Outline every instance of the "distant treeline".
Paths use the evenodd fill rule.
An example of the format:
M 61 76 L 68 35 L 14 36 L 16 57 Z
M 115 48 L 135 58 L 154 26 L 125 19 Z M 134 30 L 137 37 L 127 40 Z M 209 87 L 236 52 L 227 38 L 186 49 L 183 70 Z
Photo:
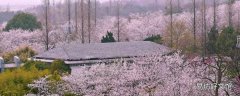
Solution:
M 4 23 L 5 22 L 6 22 L 12 18 L 13 18 L 13 16 L 17 13 L 19 12 L 10 11 L 6 11 L 4 12 L 0 12 L 0 24 Z

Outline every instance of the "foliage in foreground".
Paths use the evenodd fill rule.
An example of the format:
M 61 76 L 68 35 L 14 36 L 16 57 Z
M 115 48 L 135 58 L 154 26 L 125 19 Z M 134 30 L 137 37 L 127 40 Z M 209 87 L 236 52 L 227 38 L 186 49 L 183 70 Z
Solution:
M 28 86 L 32 91 L 28 93 L 31 93 L 39 95 L 45 95 L 42 93 L 47 93 L 49 94 L 56 91 L 57 89 L 57 85 L 58 87 L 60 83 L 64 81 L 61 80 L 61 76 L 67 75 L 72 72 L 71 71 L 70 67 L 63 62 L 65 61 L 60 60 L 56 60 L 52 62 L 50 66 L 48 65 L 50 64 L 44 64 L 40 62 L 36 62 L 32 65 L 34 65 L 40 70 L 45 69 L 49 69 L 51 75 L 49 75 L 40 79 L 38 80 L 40 81 L 36 81 L 36 80 L 31 83 L 47 83 L 42 85 L 44 86 L 31 84 L 29 82 Z M 35 61 L 31 61 L 25 65 L 25 68 L 29 68 L 28 66 L 33 62 Z M 64 96 L 72 96 L 72 93 L 64 93 Z M 42 88 L 37 88 L 40 87 Z M 74 94 L 73 96 L 75 96 Z M 37 86 L 39 87 L 36 87 Z
M 61 75 L 65 73 L 71 73 L 71 69 L 69 65 L 66 65 L 64 61 L 60 60 L 56 60 L 54 61 L 53 61 L 50 67 L 50 71 L 53 75 L 56 71 L 57 74 Z
M 64 61 L 59 60 L 55 60 L 51 65 L 49 64 L 38 61 L 27 61 L 24 65 L 23 67 L 16 69 L 8 70 L 2 73 L 0 73 L 0 95 L 15 95 L 19 96 L 25 95 L 29 93 L 39 93 L 40 91 L 40 90 L 33 88 L 34 89 L 29 88 L 28 84 L 32 83 L 34 80 L 38 80 L 40 78 L 47 76 L 47 81 L 51 81 L 51 83 L 48 83 L 52 86 L 56 86 L 58 81 L 59 83 L 61 79 L 60 75 L 61 76 L 67 73 L 70 73 L 71 71 L 70 67 L 67 65 L 65 65 Z
M 44 63 L 46 62 L 36 61 L 29 61 L 25 62 L 25 63 L 23 67 L 25 70 L 31 70 L 32 65 L 33 66 L 39 70 L 44 70 L 48 69 L 49 71 L 50 67 L 50 64 Z
M 25 68 L 21 68 L 12 70 L 13 71 L 7 70 L 6 72 L 0 73 L 0 95 L 7 96 L 22 96 L 29 92 L 30 90 L 30 88 L 28 88 L 27 84 L 31 83 L 34 80 L 39 79 L 39 78 L 49 74 L 49 71 L 47 70 L 39 70 L 34 66 L 30 66 L 30 67 L 27 71 Z
M 69 65 L 66 65 L 64 61 L 60 60 L 56 60 L 54 61 L 50 64 L 44 62 L 38 61 L 29 61 L 24 64 L 23 68 L 25 68 L 25 70 L 30 70 L 33 65 L 36 69 L 37 67 L 37 70 L 44 70 L 48 69 L 49 70 L 51 74 L 55 74 L 62 75 L 71 73 L 71 69 Z

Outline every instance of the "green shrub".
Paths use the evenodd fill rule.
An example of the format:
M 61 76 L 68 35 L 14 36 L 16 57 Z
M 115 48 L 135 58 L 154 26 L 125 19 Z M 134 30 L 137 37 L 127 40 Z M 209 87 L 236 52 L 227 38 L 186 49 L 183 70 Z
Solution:
M 24 65 L 23 67 L 27 70 L 29 70 L 31 66 L 35 66 L 38 70 L 42 70 L 49 69 L 50 68 L 50 64 L 44 63 L 46 62 L 36 61 L 27 61 Z
M 217 47 L 216 44 L 219 34 L 218 29 L 217 31 L 216 27 L 212 27 L 209 33 L 208 34 L 208 41 L 206 47 L 209 55 L 210 54 L 216 54 Z
M 21 68 L 13 70 L 12 71 L 8 70 L 2 73 L 0 73 L 0 95 L 7 96 L 22 96 L 28 93 L 30 90 L 27 85 L 33 82 L 33 80 L 39 79 L 39 78 L 49 74 L 49 71 L 47 70 L 42 70 L 44 71 L 38 70 L 34 66 L 30 66 L 29 70 L 25 70 L 25 68 Z
M 28 59 L 29 58 L 37 54 L 34 50 L 29 47 L 21 47 L 11 52 L 4 53 L 3 56 L 4 59 L 6 63 L 12 63 L 13 61 L 13 57 L 15 56 L 19 56 L 19 57 L 21 61 L 22 62 L 26 62 Z
M 38 22 L 36 17 L 30 14 L 26 13 L 20 13 L 16 15 L 9 21 L 8 22 L 4 30 L 4 31 L 8 31 L 12 29 L 20 29 L 34 31 L 36 29 L 41 29 L 42 27 L 40 22 Z
M 227 28 L 223 28 L 222 32 L 219 35 L 215 44 L 216 44 L 216 53 L 219 54 L 225 55 L 227 56 L 231 56 L 233 51 L 234 51 L 235 46 L 236 48 L 237 40 L 237 34 L 233 27 L 225 27 Z
M 113 33 L 109 32 L 107 32 L 106 36 L 103 36 L 101 40 L 102 43 L 115 42 L 116 42 L 116 41 L 113 36 Z
M 53 61 L 50 67 L 50 71 L 52 75 L 53 74 L 56 72 L 61 75 L 61 74 L 66 73 L 70 73 L 71 71 L 71 69 L 69 65 L 66 65 L 64 61 L 60 60 L 56 60 L 54 61 Z
M 162 37 L 159 35 L 153 35 L 149 37 L 143 40 L 146 41 L 150 41 L 160 44 L 162 44 L 163 40 L 162 42 Z

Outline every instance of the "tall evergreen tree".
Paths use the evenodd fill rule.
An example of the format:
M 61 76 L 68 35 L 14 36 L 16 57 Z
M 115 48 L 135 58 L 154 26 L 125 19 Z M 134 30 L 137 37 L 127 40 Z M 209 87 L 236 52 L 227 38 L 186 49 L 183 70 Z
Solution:
M 231 26 L 224 28 L 220 34 L 219 35 L 217 39 L 216 46 L 216 50 L 217 54 L 222 54 L 224 56 L 229 56 L 231 57 L 233 55 L 232 52 L 235 47 L 236 47 L 237 39 L 237 34 L 233 27 Z
M 208 54 L 216 54 L 216 49 L 217 51 L 216 47 L 216 44 L 218 36 L 218 29 L 217 31 L 215 27 L 212 27 L 210 32 L 208 34 L 208 39 L 207 46 Z

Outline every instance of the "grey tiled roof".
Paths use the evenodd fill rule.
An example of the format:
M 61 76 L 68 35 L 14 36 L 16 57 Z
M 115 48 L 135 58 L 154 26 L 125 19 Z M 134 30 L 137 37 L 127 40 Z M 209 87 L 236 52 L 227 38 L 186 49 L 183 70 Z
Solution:
M 76 43 L 66 44 L 62 46 L 48 51 L 40 54 L 36 56 L 34 56 L 34 58 L 39 59 L 59 59 L 71 61 L 90 60 L 97 59 L 116 58 L 123 58 L 128 57 L 143 56 L 149 54 L 153 54 L 157 53 L 164 54 L 171 52 L 169 48 L 152 42 L 146 41 L 136 41 L 134 42 L 127 42 L 107 43 L 96 43 L 86 44 Z

